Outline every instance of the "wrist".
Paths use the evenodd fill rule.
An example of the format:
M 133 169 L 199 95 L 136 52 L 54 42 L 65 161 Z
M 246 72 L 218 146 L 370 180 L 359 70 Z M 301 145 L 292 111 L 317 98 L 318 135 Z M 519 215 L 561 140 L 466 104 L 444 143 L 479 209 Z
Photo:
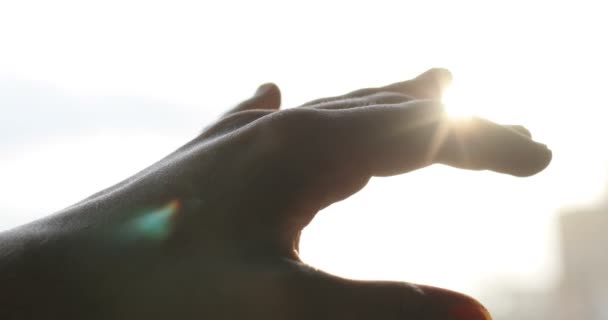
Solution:
M 122 242 L 112 238 L 119 228 L 112 225 L 96 225 L 95 229 L 69 223 L 74 219 L 79 221 L 99 219 L 102 214 L 113 215 L 113 213 L 92 212 L 80 208 L 68 210 L 58 215 L 0 234 L 0 319 L 113 319 L 122 297 L 130 294 L 121 289 L 129 286 L 129 275 L 140 263 L 142 255 L 146 255 L 148 246 L 137 243 Z
M 81 276 L 81 272 L 75 268 L 75 264 L 71 263 L 64 252 L 55 248 L 52 244 L 30 234 L 25 234 L 22 229 L 0 235 L 2 245 L 0 249 L 3 253 L 0 257 L 0 295 L 0 318 L 5 319 L 63 318 L 65 319 L 86 318 L 89 313 L 96 310 L 94 297 L 91 290 L 85 289 L 86 285 Z

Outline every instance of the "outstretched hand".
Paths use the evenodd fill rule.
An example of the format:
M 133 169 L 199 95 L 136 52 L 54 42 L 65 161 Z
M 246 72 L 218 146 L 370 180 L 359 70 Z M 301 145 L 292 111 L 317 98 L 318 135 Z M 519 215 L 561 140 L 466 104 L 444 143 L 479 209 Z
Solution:
M 378 88 L 363 89 L 340 96 L 312 101 L 296 108 L 280 110 L 280 92 L 275 84 L 264 84 L 253 97 L 241 103 L 194 139 L 156 164 L 125 181 L 91 197 L 50 219 L 71 232 L 47 231 L 51 238 L 57 239 L 50 262 L 44 262 L 58 273 L 73 268 L 69 275 L 54 276 L 64 282 L 80 282 L 73 288 L 93 313 L 86 318 L 180 319 L 490 319 L 479 302 L 461 294 L 433 287 L 394 282 L 353 281 L 327 274 L 303 263 L 298 256 L 299 233 L 320 210 L 361 190 L 371 177 L 401 174 L 437 163 L 473 170 L 489 170 L 519 176 L 529 176 L 543 170 L 551 161 L 551 152 L 543 145 L 533 141 L 528 130 L 519 126 L 502 126 L 480 118 L 453 120 L 446 116 L 440 101 L 442 90 L 451 80 L 451 75 L 444 69 L 432 69 L 414 79 Z M 34 224 L 38 230 L 49 224 L 49 219 Z

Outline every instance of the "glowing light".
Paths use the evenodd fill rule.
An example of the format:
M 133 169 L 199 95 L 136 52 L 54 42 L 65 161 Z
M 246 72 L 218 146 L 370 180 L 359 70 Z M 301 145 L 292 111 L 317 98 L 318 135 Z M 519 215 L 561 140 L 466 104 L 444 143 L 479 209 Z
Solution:
M 457 118 L 468 118 L 473 116 L 477 114 L 478 110 L 475 105 L 474 99 L 470 99 L 466 97 L 466 92 L 453 85 L 445 88 L 442 96 L 442 100 L 445 106 L 446 111 L 450 117 Z
M 177 213 L 180 205 L 178 200 L 173 200 L 164 206 L 158 209 L 143 213 L 133 220 L 129 225 L 135 230 L 137 235 L 141 235 L 147 238 L 158 239 L 164 239 L 170 234 L 171 228 L 171 222 L 173 215 Z

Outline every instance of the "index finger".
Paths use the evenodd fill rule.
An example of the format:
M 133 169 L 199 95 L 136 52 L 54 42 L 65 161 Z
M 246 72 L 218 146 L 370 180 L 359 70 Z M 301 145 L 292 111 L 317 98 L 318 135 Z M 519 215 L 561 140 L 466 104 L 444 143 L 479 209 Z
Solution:
M 543 170 L 551 162 L 552 153 L 545 145 L 536 142 L 515 130 L 480 118 L 472 118 L 465 120 L 454 120 L 446 116 L 440 103 L 432 101 L 413 101 L 404 104 L 385 106 L 362 107 L 348 110 L 323 110 L 332 114 L 334 125 L 330 132 L 326 132 L 325 139 L 333 140 L 331 153 L 341 149 L 344 154 L 335 156 L 350 162 L 357 161 L 368 164 L 372 175 L 392 175 L 406 172 L 424 167 L 434 163 L 439 163 L 470 170 L 490 170 L 517 176 L 530 176 Z
M 485 169 L 521 177 L 533 175 L 545 169 L 552 159 L 552 152 L 546 145 L 533 141 L 527 136 L 509 126 L 504 126 L 479 118 L 461 120 L 451 120 L 448 124 L 449 133 L 445 134 L 444 141 L 436 156 L 438 162 L 461 168 L 476 170 Z
M 311 101 L 302 105 L 307 107 L 338 100 L 349 99 L 363 97 L 385 92 L 401 94 L 409 96 L 413 99 L 440 99 L 445 88 L 449 86 L 452 80 L 452 76 L 449 70 L 441 68 L 432 68 L 414 78 L 380 87 L 360 89 L 344 95 L 318 99 Z
M 441 68 L 432 68 L 412 79 L 387 85 L 379 88 L 363 89 L 349 93 L 347 96 L 356 96 L 367 95 L 371 93 L 384 92 L 391 92 L 407 94 L 417 99 L 439 99 L 444 91 L 452 82 L 452 75 L 449 70 Z

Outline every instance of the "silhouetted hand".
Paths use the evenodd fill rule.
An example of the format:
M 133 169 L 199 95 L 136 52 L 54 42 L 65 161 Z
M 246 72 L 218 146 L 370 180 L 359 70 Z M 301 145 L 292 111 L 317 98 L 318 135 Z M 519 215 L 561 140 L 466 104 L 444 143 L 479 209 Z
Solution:
M 446 70 L 432 69 L 412 80 L 377 88 L 359 90 L 342 96 L 317 100 L 298 107 L 280 111 L 280 91 L 273 83 L 261 86 L 252 98 L 243 102 L 193 140 L 146 170 L 67 209 L 62 213 L 8 233 L 10 239 L 35 239 L 22 256 L 30 257 L 19 263 L 23 277 L 36 278 L 14 297 L 27 296 L 32 300 L 48 298 L 43 308 L 47 314 L 82 319 L 413 319 L 489 319 L 484 308 L 472 298 L 442 289 L 405 283 L 353 281 L 330 275 L 307 265 L 298 258 L 299 233 L 320 210 L 361 190 L 371 177 L 401 174 L 437 163 L 473 170 L 491 170 L 518 176 L 532 175 L 544 169 L 550 161 L 551 153 L 546 147 L 531 140 L 529 132 L 522 127 L 502 126 L 482 119 L 450 120 L 445 114 L 439 100 L 443 88 L 452 78 Z M 27 294 L 33 287 L 54 288 L 46 293 Z

